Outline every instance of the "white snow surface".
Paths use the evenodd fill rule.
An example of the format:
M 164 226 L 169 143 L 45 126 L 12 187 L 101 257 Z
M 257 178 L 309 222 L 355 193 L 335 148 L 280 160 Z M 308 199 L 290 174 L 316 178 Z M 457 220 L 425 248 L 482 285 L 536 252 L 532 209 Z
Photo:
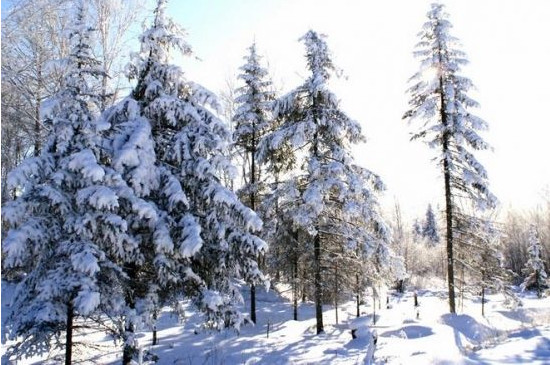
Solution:
M 441 289 L 417 290 L 420 307 L 414 308 L 412 291 L 399 295 L 390 291 L 382 295 L 382 307 L 376 302 L 376 325 L 372 325 L 373 303 L 369 296 L 366 304 L 361 306 L 361 318 L 355 319 L 355 304 L 351 301 L 339 307 L 339 324 L 335 324 L 335 309 L 324 305 L 325 334 L 315 335 L 314 303 L 300 303 L 299 308 L 299 321 L 293 321 L 289 288 L 280 286 L 268 292 L 257 288 L 258 324 L 242 326 L 239 334 L 233 330 L 211 331 L 200 330 L 201 318 L 190 303 L 183 303 L 178 310 L 186 315 L 182 321 L 168 308 L 164 308 L 157 323 L 159 345 L 151 346 L 152 332 L 143 332 L 136 335 L 144 355 L 143 364 L 153 364 L 145 355 L 149 350 L 159 357 L 158 364 L 465 364 L 550 364 L 550 302 L 548 298 L 538 299 L 531 293 L 520 294 L 524 306 L 514 309 L 505 308 L 501 295 L 489 295 L 485 318 L 481 316 L 481 304 L 477 298 L 467 298 L 462 305 L 458 302 L 458 315 L 449 315 L 445 292 Z M 114 345 L 113 339 L 97 331 L 90 330 L 77 336 L 77 342 L 95 343 L 97 349 L 80 346 L 74 353 L 81 364 L 121 364 L 121 344 Z M 12 309 L 9 305 L 15 286 L 2 281 L 2 357 L 10 343 L 5 340 L 6 319 Z M 17 364 L 54 364 L 64 360 L 60 351 L 43 358 L 24 359 Z M 357 327 L 359 338 L 352 339 L 350 330 Z M 241 288 L 246 304 L 249 293 L 243 284 Z M 378 337 L 376 347 L 370 347 L 373 333 Z M 368 359 L 374 349 L 374 363 Z M 389 309 L 385 303 L 386 294 L 389 299 Z M 10 363 L 3 356 L 2 364 Z

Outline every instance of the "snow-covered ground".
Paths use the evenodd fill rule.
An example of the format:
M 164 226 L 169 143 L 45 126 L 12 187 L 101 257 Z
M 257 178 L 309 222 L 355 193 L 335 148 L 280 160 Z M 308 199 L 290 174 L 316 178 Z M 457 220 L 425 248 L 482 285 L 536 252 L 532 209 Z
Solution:
M 486 307 L 486 317 L 481 317 L 481 304 L 475 297 L 458 304 L 459 314 L 453 316 L 447 313 L 448 308 L 444 290 L 419 290 L 418 295 L 419 302 L 418 315 L 414 305 L 412 292 L 399 295 L 388 293 L 390 308 L 386 308 L 385 296 L 380 309 L 376 303 L 377 323 L 370 328 L 377 333 L 378 339 L 374 355 L 376 364 L 550 364 L 550 298 L 540 299 L 530 295 L 522 296 L 523 306 L 511 311 L 503 305 L 503 298 L 498 295 L 490 295 Z M 142 333 L 140 339 L 143 349 L 151 351 L 159 357 L 158 364 L 353 364 L 368 363 L 368 338 L 352 339 L 350 332 L 351 323 L 356 323 L 354 302 L 349 302 L 339 309 L 339 324 L 335 323 L 335 310 L 329 306 L 324 307 L 325 334 L 315 335 L 314 307 L 311 303 L 300 304 L 298 321 L 293 321 L 290 303 L 274 290 L 267 292 L 260 290 L 258 294 L 258 325 L 243 327 L 239 334 L 232 330 L 220 332 L 195 331 L 199 326 L 201 317 L 190 307 L 186 307 L 186 319 L 181 323 L 167 308 L 160 317 L 158 325 L 160 343 L 151 348 L 151 332 Z M 82 344 L 75 351 L 75 356 L 83 364 L 120 364 L 121 349 L 113 344 L 109 337 L 97 332 L 77 337 Z M 7 305 L 13 289 L 11 285 L 2 282 L 2 327 L 9 309 Z M 37 358 L 18 362 L 18 364 L 45 363 L 58 363 L 62 358 L 51 354 L 49 360 Z M 364 318 L 360 323 L 371 323 L 373 308 L 370 300 L 361 308 Z M 2 336 L 2 355 L 9 345 Z M 3 357 L 2 364 L 10 363 Z M 94 347 L 86 346 L 95 343 Z
M 481 304 L 478 298 L 464 300 L 464 304 L 458 306 L 459 314 L 453 315 L 446 313 L 448 309 L 447 299 L 444 291 L 433 291 L 425 290 L 418 293 L 420 307 L 417 319 L 411 293 L 396 298 L 393 309 L 382 311 L 378 329 L 380 338 L 375 355 L 377 363 L 406 364 L 497 364 L 510 363 L 533 364 L 550 364 L 550 303 L 548 299 L 541 299 L 528 295 L 522 297 L 523 306 L 513 310 L 506 308 L 503 304 L 504 299 L 499 295 L 490 295 L 486 304 L 486 317 L 481 316 Z

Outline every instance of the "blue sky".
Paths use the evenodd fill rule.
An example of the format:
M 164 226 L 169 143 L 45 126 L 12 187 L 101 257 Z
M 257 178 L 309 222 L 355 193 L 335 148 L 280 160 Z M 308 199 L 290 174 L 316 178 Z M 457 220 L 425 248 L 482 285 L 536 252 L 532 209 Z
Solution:
M 2 15 L 2 19 L 6 13 L 6 9 L 10 9 L 9 8 L 11 5 L 12 1 L 10 0 L 4 0 L 0 2 L 1 9 Z

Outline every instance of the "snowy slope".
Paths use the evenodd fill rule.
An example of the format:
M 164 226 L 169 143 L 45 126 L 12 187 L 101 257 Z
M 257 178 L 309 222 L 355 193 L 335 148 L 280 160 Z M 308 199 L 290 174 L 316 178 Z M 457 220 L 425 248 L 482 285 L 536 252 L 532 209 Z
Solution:
M 466 299 L 462 308 L 459 304 L 460 315 L 448 315 L 445 293 L 441 290 L 418 291 L 420 305 L 417 316 L 411 291 L 400 296 L 388 292 L 390 308 L 386 308 L 384 298 L 380 310 L 376 302 L 377 322 L 373 327 L 378 336 L 375 357 L 375 364 L 492 364 L 513 363 L 550 364 L 550 300 L 527 296 L 522 297 L 523 306 L 515 310 L 506 309 L 500 296 L 489 296 L 486 318 L 481 317 L 480 302 L 474 298 Z M 275 291 L 266 292 L 261 290 L 257 293 L 258 307 L 258 325 L 242 327 L 240 334 L 234 331 L 212 332 L 200 330 L 201 317 L 187 304 L 182 307 L 187 317 L 182 323 L 166 308 L 160 317 L 158 325 L 160 343 L 152 349 L 150 332 L 141 333 L 140 342 L 144 350 L 151 350 L 159 357 L 158 364 L 368 364 L 368 339 L 364 336 L 354 340 L 350 333 L 350 325 L 354 320 L 354 302 L 346 303 L 339 312 L 340 323 L 336 325 L 334 308 L 325 306 L 326 334 L 315 336 L 314 308 L 311 303 L 300 304 L 298 321 L 293 321 L 290 303 Z M 97 344 L 96 348 L 80 346 L 76 353 L 83 364 L 120 364 L 121 348 L 113 344 L 112 339 L 100 333 L 89 333 L 79 337 L 80 342 Z M 10 284 L 2 283 L 2 326 L 5 324 L 6 303 L 12 290 Z M 372 321 L 372 303 L 369 299 L 367 305 L 360 307 L 364 316 L 363 323 Z M 17 364 L 44 363 L 37 358 Z M 57 363 L 61 358 L 50 356 L 48 363 Z M 242 287 L 246 303 L 247 289 Z M 3 342 L 2 355 L 8 345 Z
M 411 292 L 399 297 L 394 297 L 393 309 L 383 311 L 378 325 L 380 338 L 376 352 L 377 363 L 404 364 L 487 364 L 514 363 L 550 364 L 550 304 L 548 299 L 539 300 L 532 297 L 522 298 L 524 306 L 514 310 L 506 309 L 501 296 L 489 296 L 486 306 L 487 317 L 481 316 L 481 303 L 476 297 L 464 300 L 463 310 L 459 305 L 459 315 L 446 314 L 448 306 L 444 291 L 419 291 L 419 315 L 417 319 Z

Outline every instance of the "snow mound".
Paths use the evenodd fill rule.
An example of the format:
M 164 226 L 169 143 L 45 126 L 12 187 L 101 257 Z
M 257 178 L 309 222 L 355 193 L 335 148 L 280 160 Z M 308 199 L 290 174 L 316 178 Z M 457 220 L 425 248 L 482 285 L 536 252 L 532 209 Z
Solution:
M 372 330 L 370 326 L 371 326 L 372 319 L 369 317 L 360 317 L 351 320 L 348 325 L 350 329 L 353 333 L 358 339 L 366 339 L 369 341 L 374 338 L 378 337 L 376 330 Z
M 383 337 L 397 337 L 411 339 L 420 338 L 430 336 L 434 334 L 434 333 L 430 327 L 421 326 L 415 325 L 407 326 L 397 330 L 389 331 L 385 332 L 380 335 Z

